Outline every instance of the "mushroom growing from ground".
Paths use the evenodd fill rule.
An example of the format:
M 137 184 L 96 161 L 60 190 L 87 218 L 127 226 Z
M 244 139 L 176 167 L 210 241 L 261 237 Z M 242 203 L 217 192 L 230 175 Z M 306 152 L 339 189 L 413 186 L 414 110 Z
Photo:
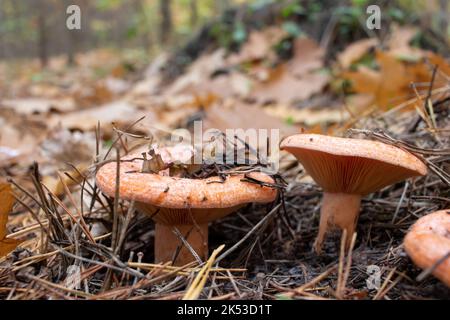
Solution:
M 203 262 L 208 256 L 208 222 L 221 218 L 233 212 L 248 203 L 268 203 L 275 200 L 277 193 L 276 189 L 243 180 L 244 174 L 229 176 L 224 180 L 218 176 L 201 179 L 185 178 L 174 176 L 169 176 L 168 170 L 163 170 L 156 173 L 142 173 L 143 161 L 135 158 L 142 158 L 138 155 L 131 155 L 122 159 L 120 166 L 119 194 L 121 199 L 135 201 L 137 209 L 150 215 L 155 222 L 155 262 L 164 262 L 173 261 L 175 265 L 183 265 L 196 260 L 190 249 L 180 241 L 180 237 L 176 233 L 177 229 Z M 102 192 L 114 198 L 116 185 L 116 175 L 117 163 L 111 162 L 101 167 L 98 171 L 96 177 L 97 184 Z M 265 184 L 275 183 L 273 179 L 268 175 L 258 172 L 251 172 L 248 176 Z M 172 162 L 174 154 L 185 155 L 185 152 L 170 152 L 169 147 L 158 151 L 165 163 Z
M 281 143 L 280 148 L 291 153 L 301 162 L 308 173 L 324 191 L 322 203 L 319 230 L 314 246 L 317 253 L 320 253 L 325 236 L 330 229 L 339 228 L 347 231 L 347 248 L 350 243 L 359 215 L 361 198 L 366 195 L 379 190 L 384 187 L 411 177 L 427 174 L 427 169 L 423 162 L 415 156 L 404 150 L 394 146 L 375 141 L 334 137 L 316 134 L 297 134 L 285 138 Z
M 433 268 L 432 273 L 450 288 L 450 209 L 448 210 L 441 210 L 422 217 L 415 223 L 407 234 L 404 240 L 404 244 L 405 250 L 415 264 L 423 269 Z

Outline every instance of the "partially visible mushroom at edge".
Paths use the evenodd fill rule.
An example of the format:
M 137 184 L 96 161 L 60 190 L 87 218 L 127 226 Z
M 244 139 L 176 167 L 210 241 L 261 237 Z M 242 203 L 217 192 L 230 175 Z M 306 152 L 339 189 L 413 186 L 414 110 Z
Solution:
M 392 145 L 370 140 L 334 137 L 316 134 L 296 134 L 286 138 L 280 143 L 280 148 L 293 154 L 302 164 L 306 171 L 324 191 L 322 203 L 319 230 L 314 246 L 316 252 L 320 253 L 325 236 L 332 229 L 339 228 L 347 231 L 347 248 L 355 230 L 359 215 L 361 198 L 385 187 L 412 177 L 426 175 L 427 167 L 420 159 L 408 152 Z
M 422 217 L 415 223 L 407 234 L 404 240 L 404 244 L 405 250 L 415 264 L 423 269 L 427 269 L 432 268 L 432 274 L 450 287 L 450 209 L 448 210 L 440 210 Z
M 120 167 L 119 195 L 122 200 L 134 200 L 138 210 L 151 216 L 155 223 L 155 262 L 172 262 L 176 265 L 184 265 L 195 260 L 194 256 L 191 251 L 180 239 L 176 232 L 178 230 L 198 256 L 204 261 L 208 256 L 208 223 L 234 212 L 248 203 L 268 203 L 275 200 L 277 193 L 276 189 L 243 180 L 244 175 L 240 174 L 227 177 L 224 181 L 218 176 L 201 179 L 184 178 L 167 175 L 167 170 L 159 173 L 140 173 L 143 161 L 137 159 L 141 155 L 130 155 L 123 158 Z M 98 186 L 107 196 L 115 197 L 117 163 L 112 162 L 100 167 L 95 178 Z M 253 172 L 248 174 L 252 179 L 260 181 L 266 184 L 274 183 L 273 179 L 264 173 Z M 164 149 L 160 151 L 164 156 Z M 128 162 L 127 159 L 136 159 Z

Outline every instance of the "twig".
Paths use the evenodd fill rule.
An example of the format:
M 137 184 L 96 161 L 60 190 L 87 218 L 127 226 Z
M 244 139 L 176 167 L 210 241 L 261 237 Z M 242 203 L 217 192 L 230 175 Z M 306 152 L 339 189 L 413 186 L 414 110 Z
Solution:
M 276 213 L 281 206 L 281 203 L 280 203 L 274 207 L 269 213 L 254 226 L 245 236 L 229 249 L 226 251 L 216 259 L 216 263 L 218 263 L 227 256 L 234 251 L 244 242 L 257 230 Z

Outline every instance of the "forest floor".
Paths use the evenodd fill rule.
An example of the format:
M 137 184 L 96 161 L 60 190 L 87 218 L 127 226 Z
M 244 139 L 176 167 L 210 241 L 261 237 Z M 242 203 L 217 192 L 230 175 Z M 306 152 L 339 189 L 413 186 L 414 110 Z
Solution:
M 312 247 L 318 228 L 321 191 L 291 155 L 281 152 L 279 174 L 286 182 L 276 203 L 268 205 L 250 205 L 210 225 L 210 253 L 224 243 L 220 264 L 210 265 L 206 283 L 202 284 L 200 298 L 227 299 L 450 299 L 450 290 L 432 276 L 423 277 L 405 253 L 402 244 L 406 231 L 420 216 L 449 207 L 450 197 L 450 90 L 449 86 L 450 64 L 439 54 L 410 44 L 419 31 L 411 26 L 394 26 L 386 39 L 365 38 L 346 45 L 344 49 L 330 53 L 324 44 L 306 36 L 292 37 L 282 27 L 273 26 L 251 32 L 239 51 L 230 53 L 221 48 L 206 51 L 186 68 L 185 72 L 166 83 L 164 75 L 168 54 L 161 54 L 147 67 L 142 53 L 99 50 L 78 55 L 75 66 L 67 66 L 63 57 L 53 57 L 46 69 L 41 69 L 36 61 L 0 62 L 0 178 L 13 186 L 16 201 L 10 214 L 5 202 L 0 203 L 0 235 L 9 234 L 0 240 L 0 298 L 7 299 L 178 299 L 183 297 L 202 267 L 194 264 L 182 267 L 153 264 L 154 225 L 149 217 L 134 211 L 127 214 L 130 203 L 122 200 L 118 203 L 102 194 L 95 185 L 95 172 L 105 159 L 115 159 L 117 149 L 121 155 L 148 144 L 148 136 L 163 146 L 173 128 L 191 129 L 195 120 L 203 120 L 204 129 L 250 128 L 280 129 L 282 136 L 301 131 L 373 139 L 400 146 L 423 158 L 430 170 L 427 176 L 390 186 L 363 199 L 356 240 L 350 252 L 341 252 L 339 234 L 328 238 L 321 255 L 314 254 Z M 67 283 L 69 265 L 81 268 L 81 287 L 74 287 Z M 111 250 L 111 240 L 123 239 L 115 255 Z M 280 54 L 280 43 L 288 54 Z M 379 275 L 379 287 L 372 285 Z

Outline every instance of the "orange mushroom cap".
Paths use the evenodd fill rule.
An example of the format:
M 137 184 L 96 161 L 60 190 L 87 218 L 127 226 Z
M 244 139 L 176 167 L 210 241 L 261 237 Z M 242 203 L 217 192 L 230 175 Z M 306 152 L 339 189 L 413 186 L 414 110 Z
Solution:
M 291 153 L 301 161 L 305 169 L 320 186 L 327 192 L 344 193 L 364 195 L 377 191 L 384 187 L 414 176 L 424 175 L 428 172 L 425 164 L 414 155 L 397 147 L 376 141 L 334 137 L 316 134 L 297 134 L 288 137 L 281 142 L 280 148 Z
M 450 252 L 450 210 L 440 210 L 422 217 L 415 223 L 407 234 L 404 241 L 405 250 L 416 265 L 423 269 L 431 268 Z M 436 266 L 432 273 L 450 288 L 450 256 Z
M 132 200 L 160 207 L 178 209 L 201 208 L 228 208 L 251 202 L 264 203 L 273 201 L 278 193 L 275 189 L 249 182 L 243 181 L 244 175 L 229 176 L 223 183 L 220 177 L 212 177 L 204 179 L 193 179 L 165 176 L 160 174 L 144 173 L 139 172 L 143 161 L 137 159 L 131 162 L 120 162 L 120 177 L 119 192 L 121 199 Z M 112 162 L 106 164 L 99 169 L 96 176 L 97 185 L 106 195 L 115 196 L 116 180 L 116 163 Z M 248 174 L 252 178 L 265 183 L 274 183 L 273 179 L 267 175 L 257 172 Z M 136 158 L 140 158 L 140 155 L 127 156 L 124 160 Z
M 167 168 L 166 164 L 179 162 L 190 165 L 194 150 L 188 146 L 178 146 L 153 150 L 162 157 L 157 159 L 156 167 L 147 170 L 151 172 L 158 171 L 158 173 L 141 172 L 144 162 L 140 155 L 131 155 L 123 158 L 120 165 L 119 197 L 126 200 L 134 200 L 138 210 L 151 216 L 155 223 L 155 261 L 160 262 L 172 261 L 176 265 L 184 265 L 196 259 L 190 250 L 194 250 L 202 260 L 208 257 L 208 222 L 221 218 L 235 211 L 247 203 L 254 202 L 266 203 L 275 200 L 277 193 L 276 189 L 250 182 L 243 181 L 244 175 L 229 176 L 223 181 L 219 176 L 202 179 L 190 179 L 173 176 L 169 176 L 170 170 L 158 170 L 162 167 Z M 111 162 L 101 167 L 98 171 L 96 177 L 96 182 L 99 188 L 106 194 L 112 197 L 116 196 L 116 187 L 117 163 Z M 251 178 L 266 183 L 275 183 L 271 177 L 262 173 L 255 172 L 248 174 Z M 174 228 L 178 229 L 189 244 L 189 248 L 185 245 L 179 247 L 180 239 L 173 232 Z

